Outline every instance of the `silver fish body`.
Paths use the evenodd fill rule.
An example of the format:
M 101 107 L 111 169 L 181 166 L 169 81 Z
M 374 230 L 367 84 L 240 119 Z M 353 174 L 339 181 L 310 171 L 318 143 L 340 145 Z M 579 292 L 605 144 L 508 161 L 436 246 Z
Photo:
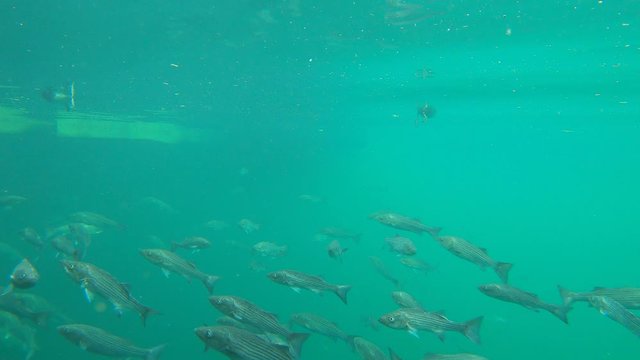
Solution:
M 488 255 L 486 249 L 481 248 L 461 238 L 453 236 L 440 236 L 435 239 L 447 250 L 456 256 L 468 261 L 482 268 L 491 267 L 505 284 L 508 282 L 508 274 L 513 265 L 509 263 L 501 262 L 496 261 Z
M 310 313 L 296 313 L 290 315 L 290 322 L 297 325 L 305 328 L 311 331 L 328 337 L 334 339 L 339 339 L 349 343 L 352 341 L 352 337 L 347 334 L 334 323 L 320 316 Z
M 452 331 L 461 333 L 473 342 L 478 344 L 480 343 L 479 330 L 483 317 L 478 317 L 464 323 L 453 322 L 440 313 L 432 312 L 428 312 L 418 308 L 402 308 L 382 316 L 379 320 L 382 324 L 394 329 L 401 329 L 409 331 L 412 335 L 417 336 L 418 330 L 425 330 L 433 332 L 443 341 L 445 331 Z
M 356 351 L 362 360 L 386 360 L 386 356 L 382 350 L 378 346 L 371 342 L 361 337 L 355 337 L 353 340 L 353 344 Z
M 368 217 L 384 225 L 397 229 L 413 232 L 417 234 L 428 233 L 435 238 L 442 229 L 438 227 L 431 227 L 424 224 L 419 220 L 407 217 L 396 213 L 388 212 L 376 212 Z
M 238 360 L 294 360 L 299 356 L 302 344 L 308 334 L 303 334 L 299 338 L 293 339 L 289 345 L 281 345 L 275 344 L 260 336 L 245 330 L 229 326 L 205 326 L 196 328 L 193 332 L 205 343 L 205 350 L 212 348 L 224 354 L 231 359 Z
M 319 293 L 323 291 L 329 291 L 334 293 L 347 305 L 347 294 L 351 287 L 350 285 L 337 285 L 328 283 L 322 278 L 318 276 L 315 276 L 292 270 L 282 270 L 269 273 L 268 276 L 271 280 L 279 284 L 285 285 L 290 287 L 296 291 L 301 288 L 307 289 L 313 292 Z
M 491 297 L 507 302 L 515 303 L 532 310 L 542 309 L 550 313 L 558 318 L 562 321 L 568 324 L 567 313 L 570 309 L 568 306 L 558 306 L 541 301 L 536 294 L 530 293 L 505 284 L 487 284 L 479 286 L 479 290 L 485 294 Z
M 413 296 L 406 292 L 402 291 L 393 291 L 392 294 L 392 298 L 396 304 L 403 308 L 417 308 L 422 309 L 422 307 L 416 299 Z
M 225 295 L 226 296 L 213 296 L 209 297 L 210 303 L 220 312 L 247 325 L 254 327 L 264 332 L 282 336 L 287 339 L 293 333 L 287 328 L 280 324 L 275 314 L 266 311 L 255 304 L 241 297 Z
M 408 256 L 415 255 L 417 251 L 416 247 L 412 240 L 408 238 L 400 236 L 401 235 L 396 235 L 396 236 L 385 238 L 385 242 L 391 251 L 398 253 L 398 254 Z
M 67 274 L 75 281 L 79 283 L 84 291 L 88 301 L 92 302 L 95 294 L 100 296 L 112 304 L 118 315 L 122 314 L 124 309 L 131 309 L 139 313 L 144 325 L 148 316 L 158 312 L 151 308 L 142 304 L 132 296 L 127 285 L 121 283 L 108 272 L 92 264 L 84 262 L 68 260 L 62 260 L 61 262 Z
M 141 249 L 140 254 L 153 264 L 160 267 L 167 277 L 171 271 L 188 279 L 194 278 L 200 280 L 211 294 L 215 284 L 220 278 L 217 276 L 207 274 L 199 270 L 196 265 L 186 260 L 174 253 L 170 251 L 162 249 Z
M 142 358 L 148 360 L 156 360 L 164 348 L 164 344 L 153 348 L 143 348 L 134 345 L 129 341 L 109 333 L 102 329 L 87 325 L 81 324 L 70 324 L 57 327 L 58 332 L 68 340 L 89 352 L 111 357 L 127 357 Z
M 640 317 L 631 312 L 614 299 L 603 296 L 593 296 L 588 299 L 591 305 L 600 311 L 600 313 L 617 322 L 629 330 L 635 335 L 640 337 Z
M 188 237 L 179 242 L 172 242 L 171 247 L 171 251 L 174 251 L 179 248 L 188 249 L 193 251 L 197 251 L 211 247 L 211 242 L 205 238 L 197 236 L 193 237 Z
M 640 309 L 640 288 L 632 288 L 628 287 L 624 288 L 613 288 L 597 287 L 588 292 L 576 292 L 570 291 L 558 285 L 558 289 L 565 305 L 570 305 L 574 302 L 578 301 L 589 302 L 589 298 L 595 296 L 602 296 L 607 297 L 616 301 L 626 308 L 629 309 Z

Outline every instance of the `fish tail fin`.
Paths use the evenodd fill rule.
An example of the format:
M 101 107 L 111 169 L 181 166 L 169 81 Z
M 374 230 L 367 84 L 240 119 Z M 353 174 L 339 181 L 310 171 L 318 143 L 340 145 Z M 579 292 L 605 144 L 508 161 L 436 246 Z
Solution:
M 431 236 L 435 238 L 438 237 L 438 236 L 442 229 L 442 227 L 432 227 L 427 230 L 427 231 Z
M 347 295 L 348 291 L 353 287 L 349 285 L 338 285 L 335 290 L 336 295 L 346 304 L 347 304 Z
M 509 263 L 502 262 L 498 262 L 495 266 L 494 270 L 496 273 L 505 284 L 509 282 L 508 281 L 509 272 L 513 266 L 513 264 Z
M 571 310 L 570 306 L 563 305 L 565 306 L 553 306 L 548 309 L 548 311 L 558 318 L 566 324 L 568 324 L 568 322 L 567 313 Z
M 480 338 L 479 333 L 480 327 L 484 316 L 480 316 L 469 321 L 464 324 L 464 328 L 463 332 L 466 337 L 476 344 L 480 344 Z
M 574 301 L 575 293 L 570 291 L 562 286 L 558 285 L 558 290 L 561 297 L 565 306 L 571 305 Z
M 150 349 L 149 350 L 147 354 L 145 359 L 148 360 L 155 360 L 159 359 L 160 356 L 166 345 L 164 344 L 163 344 Z
M 310 334 L 306 333 L 291 333 L 287 338 L 289 345 L 291 353 L 296 359 L 300 357 L 302 347 L 303 343 L 307 340 Z
M 162 314 L 160 312 L 152 308 L 145 306 L 143 306 L 140 312 L 141 319 L 144 327 L 145 325 L 146 327 L 146 321 L 149 315 L 160 314 Z
M 202 280 L 205 286 L 209 292 L 211 294 L 213 291 L 215 283 L 219 280 L 219 277 L 218 276 L 210 275 L 206 275 Z

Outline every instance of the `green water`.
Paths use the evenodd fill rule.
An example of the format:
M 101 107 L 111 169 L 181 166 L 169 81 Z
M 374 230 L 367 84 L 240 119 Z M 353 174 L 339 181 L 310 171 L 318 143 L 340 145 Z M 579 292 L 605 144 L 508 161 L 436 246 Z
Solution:
M 205 352 L 192 328 L 214 323 L 219 314 L 208 302 L 203 284 L 173 276 L 169 279 L 137 253 L 139 248 L 166 247 L 169 242 L 196 235 L 212 240 L 212 248 L 197 253 L 179 252 L 203 270 L 222 277 L 214 293 L 240 295 L 279 315 L 284 324 L 292 312 L 310 311 L 337 322 L 346 332 L 365 337 L 385 350 L 390 346 L 404 359 L 420 359 L 425 352 L 474 352 L 492 359 L 633 359 L 640 354 L 638 338 L 581 302 L 569 314 L 569 327 L 545 312 L 538 313 L 484 296 L 476 286 L 498 281 L 497 277 L 449 254 L 429 237 L 406 234 L 417 244 L 418 256 L 437 267 L 428 276 L 405 269 L 384 246 L 384 239 L 398 232 L 366 218 L 373 212 L 384 210 L 407 214 L 486 248 L 495 259 L 514 263 L 510 283 L 558 304 L 557 284 L 583 292 L 595 286 L 638 286 L 640 187 L 640 1 L 407 1 L 420 21 L 402 26 L 390 17 L 404 6 L 377 1 L 331 1 L 285 0 L 220 2 L 96 1 L 6 1 L 0 4 L 0 105 L 25 109 L 31 116 L 52 124 L 62 107 L 43 101 L 39 90 L 75 81 L 77 111 L 132 115 L 161 110 L 171 115 L 171 121 L 199 132 L 203 141 L 172 144 L 140 141 L 57 137 L 53 128 L 21 134 L 0 134 L 0 191 L 28 198 L 23 204 L 0 211 L 0 274 L 9 274 L 22 255 L 31 258 L 41 273 L 41 281 L 30 291 L 44 297 L 73 321 L 97 326 L 144 346 L 168 343 L 162 359 L 224 359 L 218 352 Z M 67 277 L 49 245 L 39 252 L 16 236 L 27 225 L 43 233 L 77 211 L 96 211 L 127 225 L 124 231 L 108 230 L 94 238 L 85 260 L 106 269 L 121 281 L 131 284 L 132 294 L 160 312 L 143 327 L 135 312 L 126 312 L 121 318 L 86 302 L 81 289 Z M 363 316 L 376 318 L 396 308 L 389 293 L 395 288 L 371 267 L 368 256 L 380 257 L 408 291 L 430 310 L 444 310 L 452 320 L 463 321 L 483 314 L 482 345 L 475 345 L 459 334 L 448 334 L 444 343 L 425 331 L 418 340 L 404 332 L 381 327 L 376 332 L 362 323 Z M 322 275 L 330 282 L 353 285 L 347 307 L 331 294 L 296 293 L 267 279 L 266 272 L 289 268 Z M 94 358 L 58 335 L 54 323 L 37 328 L 34 360 Z M 314 334 L 304 345 L 302 359 L 358 359 L 347 345 Z M 341 264 L 326 255 L 327 240 L 316 241 L 318 230 L 334 225 L 362 233 L 362 242 L 340 241 L 348 249 Z M 289 246 L 287 256 L 275 259 L 255 257 L 248 248 L 260 240 Z M 415 125 L 417 107 L 427 102 L 438 110 L 428 123 Z M 262 225 L 256 233 L 244 234 L 235 224 L 244 217 Z M 24 359 L 23 350 L 5 344 L 0 359 Z M 230 225 L 218 231 L 202 226 L 213 218 Z M 148 196 L 164 201 L 171 209 L 148 203 Z M 299 200 L 303 193 L 319 197 L 320 203 Z M 251 261 L 258 261 L 265 270 L 250 269 Z

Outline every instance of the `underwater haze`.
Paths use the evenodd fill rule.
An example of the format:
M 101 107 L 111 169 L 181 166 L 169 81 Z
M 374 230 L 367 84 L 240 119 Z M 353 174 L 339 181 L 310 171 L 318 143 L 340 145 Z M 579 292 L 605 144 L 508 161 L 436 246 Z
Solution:
M 100 359 L 85 339 L 74 343 L 57 328 L 62 325 L 86 323 L 146 349 L 165 344 L 159 359 L 227 359 L 211 342 L 208 351 L 193 329 L 216 324 L 223 314 L 210 303 L 210 295 L 232 295 L 251 301 L 292 331 L 312 334 L 304 343 L 298 359 L 379 359 L 354 350 L 352 338 L 337 341 L 292 323 L 292 313 L 313 313 L 337 324 L 346 334 L 371 341 L 386 355 L 390 347 L 402 359 L 442 359 L 424 354 L 471 353 L 490 359 L 635 359 L 640 355 L 640 74 L 640 1 L 605 1 L 333 0 L 147 1 L 4 1 L 0 5 L 0 284 L 9 293 L 0 297 L 0 359 Z M 478 344 L 465 337 L 465 330 L 449 331 L 441 342 L 439 328 L 422 327 L 414 320 L 394 329 L 381 318 L 399 308 L 390 293 L 401 290 L 415 297 L 425 314 L 461 324 L 482 315 Z M 121 305 L 100 293 L 90 275 L 75 279 L 61 261 L 83 261 L 109 273 L 121 294 L 157 311 L 143 323 L 135 309 L 113 310 Z M 626 306 L 622 322 L 611 309 L 596 306 L 593 295 L 570 304 L 557 287 L 587 293 L 596 288 L 630 288 L 635 299 L 606 296 Z M 478 290 L 482 284 L 501 284 L 496 262 L 510 263 L 508 286 L 537 296 L 538 305 L 501 301 Z M 346 304 L 329 290 L 277 283 L 269 273 L 291 269 L 339 285 L 350 285 Z M 161 267 L 142 255 L 140 249 L 172 249 L 173 242 L 182 244 L 172 252 L 186 261 L 186 273 Z M 250 329 L 285 359 L 297 358 L 292 342 L 262 329 Z M 37 269 L 40 279 L 26 287 L 11 276 L 25 257 Z M 446 235 L 467 240 L 476 256 L 490 256 L 486 263 L 444 246 Z M 210 294 L 192 269 L 220 278 Z M 396 234 L 415 245 L 415 255 L 391 246 Z M 407 258 L 426 263 L 427 271 L 406 266 Z M 567 312 L 568 325 L 556 318 L 550 309 Z M 228 354 L 230 359 L 276 359 L 264 354 L 254 358 Z M 330 255 L 330 244 L 339 244 L 344 253 Z M 193 237 L 203 238 L 209 246 L 192 245 Z M 138 356 L 153 360 L 155 353 L 146 352 Z

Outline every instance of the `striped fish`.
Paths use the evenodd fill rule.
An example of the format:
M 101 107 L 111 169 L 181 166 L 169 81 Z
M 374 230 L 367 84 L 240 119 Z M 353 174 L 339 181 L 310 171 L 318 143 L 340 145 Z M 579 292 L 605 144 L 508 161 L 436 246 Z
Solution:
M 616 301 L 626 308 L 629 309 L 640 309 L 640 288 L 613 288 L 595 287 L 591 292 L 572 292 L 558 285 L 558 289 L 565 305 L 569 305 L 576 301 L 583 301 L 588 302 L 590 297 L 597 296 L 602 296 L 610 298 Z
M 164 348 L 164 344 L 153 348 L 142 348 L 134 345 L 129 341 L 109 333 L 99 328 L 82 324 L 60 325 L 57 329 L 60 334 L 73 343 L 85 350 L 94 353 L 111 357 L 120 357 L 118 358 L 131 357 L 142 358 L 148 360 L 155 360 L 159 358 L 160 354 Z
M 396 304 L 403 308 L 418 308 L 422 309 L 422 307 L 419 303 L 413 296 L 406 292 L 402 291 L 395 291 L 391 293 L 393 299 Z
M 340 339 L 348 343 L 352 343 L 352 337 L 346 333 L 334 323 L 320 316 L 310 313 L 296 313 L 290 315 L 290 322 L 297 325 L 305 328 L 311 331 L 328 337 L 334 339 Z
M 292 340 L 289 346 L 275 344 L 264 338 L 251 332 L 241 329 L 229 326 L 206 326 L 195 328 L 195 333 L 205 344 L 205 351 L 212 348 L 224 354 L 231 359 L 238 360 L 292 360 L 299 357 L 301 345 L 309 334 L 299 334 L 300 336 Z
M 567 306 L 559 306 L 546 303 L 540 300 L 536 294 L 524 291 L 505 284 L 487 284 L 479 286 L 479 290 L 488 296 L 504 301 L 514 303 L 535 311 L 538 309 L 542 309 L 550 313 L 558 318 L 562 321 L 568 324 L 567 313 L 571 308 Z
M 640 318 L 628 310 L 618 302 L 611 298 L 603 296 L 591 296 L 589 299 L 590 304 L 594 307 L 598 309 L 600 313 L 617 322 L 625 327 L 630 331 L 637 336 L 640 336 Z
M 353 340 L 353 344 L 356 351 L 362 360 L 386 360 L 386 357 L 384 353 L 378 346 L 371 342 L 361 337 L 355 337 Z
M 440 236 L 435 239 L 446 249 L 453 254 L 461 258 L 477 265 L 483 268 L 487 267 L 492 268 L 504 283 L 508 283 L 508 274 L 513 265 L 509 263 L 501 262 L 497 262 L 488 255 L 486 249 L 478 247 L 475 245 L 461 238 L 452 236 Z
M 388 212 L 378 212 L 368 216 L 370 218 L 392 228 L 413 232 L 420 235 L 425 232 L 429 233 L 431 236 L 436 237 L 442 229 L 439 227 L 431 227 L 424 224 L 419 220 L 407 217 L 396 213 Z
M 291 337 L 293 333 L 288 329 L 279 323 L 278 319 L 275 315 L 264 310 L 255 304 L 245 299 L 235 296 L 212 296 L 208 299 L 214 307 L 224 314 L 242 323 L 256 328 L 267 333 L 279 335 L 285 338 Z
M 139 313 L 144 325 L 148 316 L 158 312 L 149 307 L 142 304 L 131 295 L 128 286 L 120 282 L 108 272 L 92 264 L 84 262 L 68 260 L 62 260 L 61 262 L 66 272 L 72 279 L 80 284 L 88 301 L 93 302 L 96 294 L 102 297 L 112 304 L 117 314 L 121 316 L 125 309 L 132 309 Z
M 378 320 L 383 324 L 394 329 L 403 329 L 408 331 L 414 336 L 418 337 L 418 330 L 425 330 L 433 332 L 444 342 L 444 331 L 455 331 L 463 334 L 473 342 L 477 344 L 480 344 L 479 330 L 483 317 L 478 317 L 464 323 L 453 322 L 440 313 L 434 312 L 428 312 L 418 308 L 402 308 L 384 315 Z
M 181 275 L 188 280 L 192 278 L 198 279 L 203 283 L 210 293 L 212 293 L 214 285 L 220 278 L 217 276 L 209 275 L 199 270 L 196 265 L 186 260 L 174 253 L 170 251 L 162 249 L 141 249 L 140 251 L 141 255 L 155 265 L 160 267 L 167 278 L 171 272 Z
M 294 291 L 298 292 L 302 288 L 307 289 L 313 292 L 318 293 L 325 291 L 329 291 L 334 293 L 347 305 L 347 292 L 351 289 L 351 285 L 336 285 L 328 283 L 322 278 L 318 276 L 309 275 L 301 272 L 290 270 L 282 270 L 269 273 L 268 276 L 271 280 L 277 283 L 291 287 Z

